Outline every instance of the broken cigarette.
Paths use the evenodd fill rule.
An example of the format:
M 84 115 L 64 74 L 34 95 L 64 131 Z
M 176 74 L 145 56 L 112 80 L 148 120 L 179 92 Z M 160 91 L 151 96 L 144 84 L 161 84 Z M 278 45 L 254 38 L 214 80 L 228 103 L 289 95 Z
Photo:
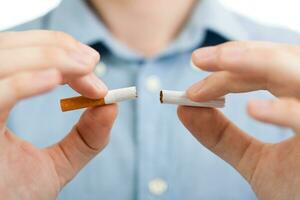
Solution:
M 99 106 L 116 103 L 129 100 L 136 99 L 137 97 L 137 92 L 136 87 L 130 87 L 128 88 L 124 88 L 112 90 L 108 91 L 107 95 L 104 98 L 100 99 L 90 99 L 82 96 L 74 97 L 63 99 L 60 102 L 61 109 L 63 112 L 75 110 L 85 108 Z
M 184 91 L 178 91 L 162 90 L 160 93 L 160 100 L 162 104 L 172 104 L 188 106 L 201 107 L 202 107 L 223 108 L 225 105 L 225 99 L 224 97 L 217 99 L 205 102 L 196 102 L 192 101 L 189 99 Z

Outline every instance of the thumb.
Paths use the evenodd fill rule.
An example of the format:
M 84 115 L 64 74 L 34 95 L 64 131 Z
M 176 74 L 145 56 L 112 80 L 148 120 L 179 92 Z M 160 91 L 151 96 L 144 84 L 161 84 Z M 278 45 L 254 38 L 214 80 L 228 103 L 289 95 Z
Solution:
M 58 175 L 61 188 L 76 175 L 83 166 L 95 156 L 107 145 L 109 138 L 109 134 L 117 114 L 117 109 L 116 105 L 107 105 L 107 106 L 92 108 L 87 110 L 82 116 L 78 123 L 74 127 L 71 131 L 63 140 L 56 144 L 46 149 L 47 153 L 49 154 L 53 161 Z
M 264 144 L 252 137 L 246 134 L 238 128 L 223 115 L 222 113 L 215 109 L 208 108 L 180 107 L 178 107 L 178 116 L 187 129 L 195 136 L 197 140 L 214 153 L 238 170 L 241 175 L 245 177 L 248 182 L 251 182 L 252 176 L 259 160 L 261 151 L 263 150 Z

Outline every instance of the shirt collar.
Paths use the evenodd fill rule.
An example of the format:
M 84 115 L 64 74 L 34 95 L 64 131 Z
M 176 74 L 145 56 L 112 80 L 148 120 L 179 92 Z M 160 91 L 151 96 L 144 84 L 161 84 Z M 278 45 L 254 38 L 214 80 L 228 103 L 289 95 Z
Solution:
M 85 2 L 84 0 L 63 0 L 60 6 L 53 11 L 50 15 L 49 22 L 49 28 L 54 30 L 63 31 L 74 36 L 78 40 L 84 43 L 88 43 L 105 40 L 109 35 L 107 31 L 100 21 L 97 17 Z
M 248 40 L 248 35 L 242 27 L 235 14 L 227 10 L 216 0 L 201 0 L 195 7 L 193 13 L 181 32 L 175 40 L 163 51 L 157 56 L 159 57 L 166 56 L 171 54 L 178 53 L 197 48 L 204 41 L 206 30 L 211 30 L 231 40 Z M 55 30 L 63 31 L 73 36 L 80 41 L 87 44 L 98 42 L 102 43 L 114 54 L 125 59 L 143 59 L 143 57 L 119 42 L 111 35 L 105 26 L 88 6 L 84 0 L 64 0 L 60 6 L 51 13 L 49 20 L 49 28 Z
M 245 29 L 239 20 L 239 16 L 231 11 L 223 7 L 223 5 L 217 0 L 202 0 L 198 7 L 195 11 L 191 21 L 197 26 L 201 29 L 201 27 L 205 29 L 209 29 L 216 32 L 225 37 L 231 40 L 245 40 L 249 39 L 249 36 Z
M 98 43 L 100 42 L 104 44 L 109 50 L 117 56 L 122 57 L 129 59 L 136 59 L 142 57 L 135 53 L 125 46 L 120 43 L 112 36 L 96 14 L 91 9 L 87 3 L 83 0 L 64 0 L 58 8 L 53 11 L 49 16 L 49 23 L 48 27 L 53 30 L 63 31 L 71 35 L 83 43 L 88 44 Z

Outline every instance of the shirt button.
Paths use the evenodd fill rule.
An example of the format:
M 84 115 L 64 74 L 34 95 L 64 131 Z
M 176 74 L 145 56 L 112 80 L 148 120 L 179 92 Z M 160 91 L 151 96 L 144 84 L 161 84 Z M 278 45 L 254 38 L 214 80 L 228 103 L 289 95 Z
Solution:
M 104 76 L 107 70 L 107 69 L 106 65 L 102 62 L 101 62 L 97 64 L 94 71 L 96 75 L 96 76 L 100 77 Z
M 159 196 L 163 195 L 167 190 L 168 189 L 168 185 L 167 184 L 165 180 L 164 182 L 164 180 L 160 178 L 156 178 L 156 179 L 151 180 L 148 185 L 149 192 L 154 195 Z
M 146 86 L 147 90 L 154 93 L 155 92 L 159 91 L 161 88 L 160 80 L 159 77 L 158 77 L 154 75 L 150 76 L 146 79 Z

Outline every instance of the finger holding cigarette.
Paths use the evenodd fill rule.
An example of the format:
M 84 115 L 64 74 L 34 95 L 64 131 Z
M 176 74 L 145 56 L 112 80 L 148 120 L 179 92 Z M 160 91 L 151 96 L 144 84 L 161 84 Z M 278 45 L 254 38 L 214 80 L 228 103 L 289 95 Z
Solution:
M 90 99 L 86 97 L 82 96 L 73 97 L 64 99 L 63 98 L 60 102 L 61 110 L 64 112 L 90 107 L 101 106 L 110 104 L 117 103 L 124 101 L 136 99 L 137 97 L 137 91 L 136 87 L 127 87 L 129 88 L 124 88 L 112 90 L 108 91 L 107 95 L 104 98 L 100 99 Z
M 138 96 L 136 87 L 130 87 L 128 88 L 123 88 L 114 90 L 110 90 L 104 98 L 100 99 L 92 99 L 82 96 L 73 97 L 60 100 L 61 111 L 65 112 L 85 108 L 105 105 L 109 104 L 118 103 L 124 101 L 137 99 Z M 224 97 L 217 99 L 205 102 L 195 102 L 189 99 L 184 91 L 178 91 L 162 90 L 160 93 L 160 100 L 162 104 L 172 104 L 188 106 L 200 107 L 204 107 L 223 108 L 225 105 L 225 99 Z
M 204 107 L 221 108 L 225 107 L 225 98 L 223 97 L 217 99 L 204 102 L 196 102 L 191 100 L 187 97 L 186 92 L 182 91 L 178 91 L 162 90 L 160 93 L 160 100 L 162 104 L 173 104 L 187 106 L 200 107 Z

